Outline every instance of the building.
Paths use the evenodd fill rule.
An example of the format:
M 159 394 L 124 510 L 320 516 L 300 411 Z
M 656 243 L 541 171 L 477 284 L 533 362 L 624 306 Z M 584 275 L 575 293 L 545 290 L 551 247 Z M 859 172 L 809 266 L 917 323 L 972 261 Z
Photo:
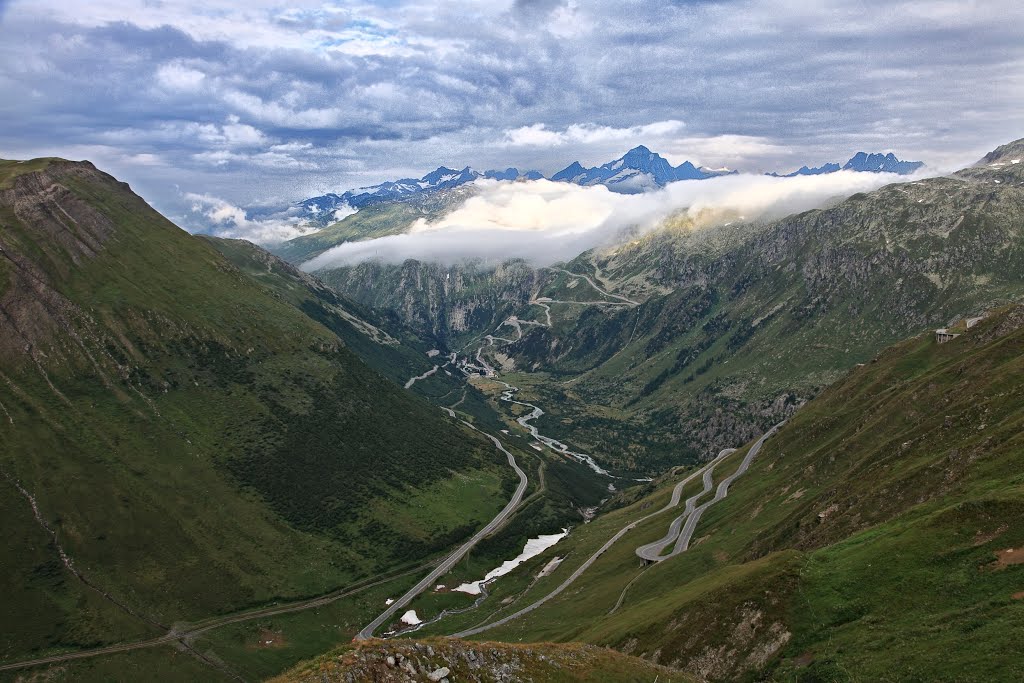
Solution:
M 969 329 L 973 327 L 983 320 L 986 316 L 980 316 L 966 319 L 962 326 L 957 325 L 958 332 L 953 332 L 952 329 L 946 328 L 937 329 L 935 332 L 936 338 L 936 342 L 940 344 L 953 340 L 961 334 L 963 330 Z

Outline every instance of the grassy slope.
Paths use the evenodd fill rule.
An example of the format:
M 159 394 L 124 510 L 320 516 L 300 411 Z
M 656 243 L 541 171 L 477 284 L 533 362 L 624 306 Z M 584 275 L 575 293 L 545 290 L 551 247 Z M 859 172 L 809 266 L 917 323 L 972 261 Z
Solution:
M 393 317 L 364 307 L 342 297 L 315 278 L 246 241 L 206 237 L 229 261 L 247 275 L 272 291 L 277 298 L 294 306 L 338 335 L 346 346 L 377 372 L 401 384 L 428 371 L 440 358 L 430 359 L 425 352 L 436 347 L 436 341 L 419 337 Z M 441 373 L 414 383 L 414 391 L 435 398 L 462 389 L 463 382 Z
M 475 193 L 472 187 L 461 186 L 456 188 L 417 195 L 402 200 L 365 206 L 357 212 L 312 234 L 292 239 L 273 248 L 274 253 L 291 262 L 298 263 L 309 260 L 329 249 L 346 242 L 372 239 L 406 232 L 418 220 L 435 220 Z
M 309 259 L 336 245 L 349 241 L 379 237 L 406 232 L 411 224 L 422 214 L 414 205 L 402 202 L 391 203 L 366 206 L 356 213 L 315 233 L 290 240 L 275 248 L 275 253 L 288 260 L 298 263 Z
M 1024 547 L 1024 412 L 1024 310 L 1017 308 L 985 322 L 954 342 L 937 346 L 929 335 L 900 344 L 854 371 L 807 406 L 772 440 L 726 499 L 704 516 L 689 553 L 646 570 L 631 587 L 622 609 L 609 616 L 620 588 L 640 570 L 632 551 L 649 531 L 630 532 L 567 592 L 528 616 L 482 636 L 490 639 L 577 640 L 608 644 L 713 678 L 731 679 L 752 671 L 766 671 L 780 680 L 953 680 L 1012 679 L 1024 675 L 1015 645 L 1024 637 L 1024 565 L 999 566 L 996 553 Z M 545 593 L 625 521 L 640 516 L 640 502 L 585 526 L 575 546 L 555 547 L 509 579 L 522 582 L 553 555 L 571 551 L 559 571 L 519 599 L 520 606 Z
M 443 419 L 438 411 L 370 371 L 329 330 L 230 265 L 207 241 L 189 236 L 155 213 L 126 187 L 89 166 L 58 161 L 32 163 L 32 174 L 1 169 L 0 238 L 6 256 L 0 295 L 7 322 L 0 337 L 0 465 L 11 480 L 0 481 L 4 510 L 25 522 L 31 508 L 12 481 L 34 494 L 43 515 L 81 572 L 126 605 L 165 625 L 273 600 L 321 593 L 374 571 L 425 556 L 453 542 L 499 510 L 511 479 L 488 441 Z M 56 562 L 56 550 L 29 524 L 16 533 L 5 524 L 4 575 L 17 590 L 3 613 L 3 658 L 91 645 L 160 630 L 129 618 L 76 583 Z M 435 486 L 455 486 L 452 469 L 473 477 L 487 494 L 454 501 L 437 519 L 418 514 L 425 491 Z M 388 502 L 372 508 L 362 506 L 371 498 Z

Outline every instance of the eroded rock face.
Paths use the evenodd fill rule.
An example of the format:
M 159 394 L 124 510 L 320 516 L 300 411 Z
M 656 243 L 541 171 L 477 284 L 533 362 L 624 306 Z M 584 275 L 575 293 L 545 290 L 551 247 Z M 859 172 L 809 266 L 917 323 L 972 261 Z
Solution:
M 496 327 L 507 317 L 527 303 L 536 287 L 541 274 L 523 262 L 511 262 L 500 265 L 471 263 L 450 266 L 409 260 L 397 266 L 372 261 L 320 273 L 326 282 L 343 294 L 365 305 L 396 312 L 401 320 L 419 333 L 445 342 Z
M 66 332 L 72 340 L 89 333 L 91 319 L 87 312 L 71 303 L 60 291 L 74 268 L 95 257 L 115 234 L 116 228 L 109 219 L 70 190 L 67 184 L 92 180 L 102 176 L 107 182 L 113 181 L 88 163 L 54 162 L 45 169 L 15 177 L 7 188 L 0 189 L 0 210 L 5 214 L 0 232 L 0 327 L 0 358 L 38 363 L 45 357 L 55 362 L 66 356 L 68 349 L 46 345 L 56 329 Z M 43 251 L 30 259 L 23 251 L 27 245 Z

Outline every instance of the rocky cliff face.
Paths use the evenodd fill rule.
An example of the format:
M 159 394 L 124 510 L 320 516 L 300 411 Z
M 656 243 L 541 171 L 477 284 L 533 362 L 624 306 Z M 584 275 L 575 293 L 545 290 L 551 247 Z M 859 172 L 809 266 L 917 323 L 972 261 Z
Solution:
M 510 262 L 491 267 L 477 263 L 446 266 L 409 260 L 399 266 L 368 261 L 351 267 L 328 270 L 320 273 L 325 282 L 340 292 L 366 305 L 396 311 L 403 321 L 419 333 L 434 338 L 448 347 L 498 326 L 508 316 L 528 302 L 541 281 L 541 274 L 523 262 Z
M 75 269 L 95 257 L 116 231 L 112 221 L 65 186 L 74 182 L 113 181 L 89 164 L 73 164 L 56 160 L 34 172 L 14 174 L 0 188 L 0 204 L 9 214 L 9 227 L 0 233 L 0 318 L 5 324 L 4 334 L 0 334 L 0 357 L 13 360 L 19 358 L 38 361 L 40 354 L 47 355 L 44 345 L 53 354 L 63 355 L 60 348 L 47 345 L 55 330 L 63 330 L 77 336 L 75 321 L 86 322 L 89 316 L 59 291 Z M 30 256 L 26 248 L 39 250 Z

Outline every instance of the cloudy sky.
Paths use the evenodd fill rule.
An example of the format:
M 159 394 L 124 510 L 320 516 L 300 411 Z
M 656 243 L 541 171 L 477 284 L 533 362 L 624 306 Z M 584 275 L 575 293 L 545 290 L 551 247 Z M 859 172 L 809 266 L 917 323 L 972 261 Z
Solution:
M 0 157 L 60 156 L 89 159 L 120 177 L 184 227 L 199 227 L 202 213 L 239 211 L 237 207 L 278 206 L 312 195 L 426 172 L 438 165 L 536 168 L 550 174 L 577 158 L 586 165 L 603 163 L 642 142 L 671 160 L 760 171 L 845 160 L 856 150 L 889 151 L 945 168 L 972 161 L 998 144 L 1024 136 L 1024 4 L 1018 1 L 839 1 L 789 1 L 491 0 L 429 3 L 385 0 L 373 3 L 194 0 L 0 0 Z

